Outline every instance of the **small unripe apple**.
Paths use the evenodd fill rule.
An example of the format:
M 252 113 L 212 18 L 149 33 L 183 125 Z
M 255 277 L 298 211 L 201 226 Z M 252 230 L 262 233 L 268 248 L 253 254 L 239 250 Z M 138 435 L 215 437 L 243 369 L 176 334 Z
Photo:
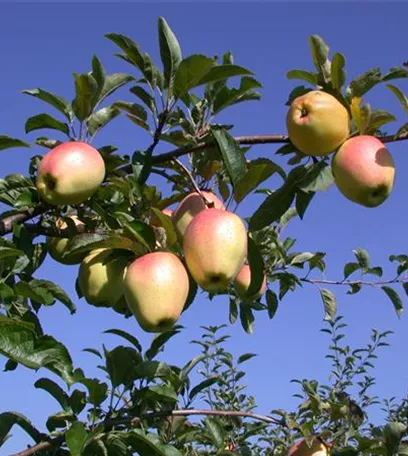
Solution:
M 347 109 L 333 96 L 326 92 L 315 90 L 298 97 L 292 102 L 287 114 L 286 122 L 290 140 L 295 146 L 299 150 L 304 154 L 310 156 L 323 156 L 332 152 L 340 146 L 349 136 L 349 115 Z
M 50 150 L 43 158 L 39 164 L 37 178 L 36 186 L 41 198 L 51 205 L 73 205 L 82 203 L 95 193 L 105 176 L 105 168 L 104 161 L 99 151 L 88 144 L 83 142 L 72 141 L 63 143 Z
M 82 262 L 79 269 L 78 281 L 79 287 L 84 297 L 88 303 L 97 307 L 113 307 L 120 299 L 123 295 L 123 283 L 127 261 L 123 258 L 119 257 L 108 259 L 113 250 L 104 248 L 91 251 Z
M 332 163 L 332 171 L 335 183 L 343 195 L 354 202 L 367 207 L 376 207 L 385 201 L 392 191 L 395 177 L 395 166 L 392 156 L 385 146 L 380 140 L 373 136 L 366 135 L 362 135 L 348 139 L 333 156 Z
M 176 231 L 181 240 L 188 226 L 194 217 L 200 212 L 206 209 L 207 207 L 200 195 L 196 192 L 192 192 L 183 199 L 172 215 L 173 223 Z M 225 210 L 225 207 L 223 203 L 214 193 L 206 191 L 201 191 L 203 195 L 208 202 L 213 203 L 215 208 Z
M 311 442 L 308 443 L 305 439 L 302 439 L 297 442 L 290 448 L 287 456 L 328 456 L 330 453 L 329 449 L 323 442 L 316 438 Z
M 234 286 L 238 296 L 242 299 L 257 299 L 261 297 L 265 293 L 267 284 L 265 275 L 263 276 L 263 280 L 260 288 L 258 292 L 251 296 L 245 296 L 250 286 L 251 282 L 251 273 L 249 264 L 244 264 L 236 276 L 233 282 Z
M 187 266 L 194 280 L 205 290 L 213 293 L 224 291 L 235 277 L 244 263 L 247 253 L 247 232 L 244 224 L 240 217 L 231 212 L 214 208 L 210 208 L 202 211 L 196 215 L 188 226 L 184 235 L 183 246 Z
M 163 332 L 172 328 L 180 316 L 187 300 L 189 289 L 189 280 L 187 272 L 181 261 L 175 254 L 168 252 L 152 252 L 137 258 L 127 269 L 124 282 L 124 293 L 129 308 L 132 312 L 140 325 L 146 332 Z
M 86 253 L 82 252 L 78 253 L 74 253 L 64 256 L 65 251 L 67 246 L 70 240 L 69 238 L 47 237 L 46 241 L 49 253 L 52 258 L 56 261 L 63 264 L 68 265 L 72 265 L 80 263 L 85 257 Z M 77 216 L 74 215 L 70 217 L 75 224 L 77 233 L 80 233 L 84 231 L 85 225 L 79 220 Z M 56 222 L 57 228 L 62 230 L 66 229 L 68 225 L 64 220 L 61 219 Z

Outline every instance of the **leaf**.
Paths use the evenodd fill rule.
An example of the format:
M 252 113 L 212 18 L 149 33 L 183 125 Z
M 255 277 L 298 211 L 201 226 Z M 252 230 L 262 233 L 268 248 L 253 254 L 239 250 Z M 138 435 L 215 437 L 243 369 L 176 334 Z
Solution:
M 315 192 L 305 192 L 300 189 L 296 191 L 296 197 L 295 206 L 298 216 L 299 214 L 300 219 L 303 219 L 305 213 L 311 201 L 315 195 Z
M 85 425 L 79 421 L 75 421 L 71 426 L 65 435 L 65 440 L 70 452 L 70 456 L 82 456 L 82 451 L 88 438 L 88 433 L 85 428 Z
M 44 390 L 54 397 L 60 405 L 66 411 L 70 409 L 69 400 L 68 396 L 58 384 L 50 379 L 46 378 L 41 378 L 34 383 L 35 388 Z
M 361 97 L 365 94 L 372 88 L 379 83 L 382 82 L 381 70 L 377 67 L 369 70 L 352 81 L 349 86 L 348 91 L 350 94 L 350 98 L 355 97 Z
M 212 376 L 202 381 L 196 385 L 191 389 L 189 393 L 189 398 L 191 402 L 199 393 L 208 388 L 216 383 L 218 383 L 220 379 L 219 378 L 218 376 Z
M 266 292 L 266 299 L 268 314 L 269 318 L 272 319 L 276 313 L 278 306 L 278 298 L 275 292 L 271 290 L 267 289 Z
M 300 70 L 294 69 L 296 70 L 291 70 L 287 72 L 286 77 L 289 79 L 296 79 L 303 80 L 309 83 L 314 86 L 318 85 L 317 79 L 317 75 L 314 73 L 308 71 Z
M 344 279 L 347 279 L 351 274 L 360 269 L 360 265 L 358 263 L 350 262 L 344 265 Z
M 401 440 L 405 436 L 407 432 L 407 428 L 405 424 L 401 422 L 393 421 L 387 423 L 384 427 L 383 432 L 384 436 L 384 440 L 386 451 L 386 456 L 397 456 L 399 453 L 399 448 Z
M 392 80 L 395 79 L 408 78 L 408 71 L 406 68 L 400 67 L 392 67 L 389 72 L 384 75 L 382 79 L 384 81 Z
M 134 336 L 128 333 L 123 330 L 117 329 L 110 329 L 103 332 L 106 334 L 112 334 L 117 335 L 123 338 L 129 342 L 140 352 L 142 352 L 142 348 L 137 338 Z
M 147 391 L 147 397 L 152 398 L 159 402 L 170 402 L 175 403 L 178 399 L 177 394 L 172 387 L 161 385 L 155 385 L 149 387 Z
M 69 404 L 74 414 L 79 414 L 85 407 L 87 403 L 86 398 L 86 393 L 77 389 L 75 389 L 69 398 Z
M 230 299 L 229 308 L 229 320 L 231 324 L 234 324 L 236 321 L 238 317 L 238 308 L 237 303 L 235 299 Z
M 368 105 L 361 106 L 362 99 L 357 97 L 353 97 L 351 101 L 351 108 L 350 106 L 351 111 L 352 119 L 358 130 L 359 134 L 364 135 L 366 132 L 369 125 L 370 119 L 370 112 L 368 112 L 366 106 Z
M 178 66 L 182 60 L 182 56 L 180 46 L 176 37 L 163 17 L 159 17 L 158 24 L 159 43 L 160 49 L 160 54 L 163 65 L 165 86 L 168 90 L 171 95 L 172 93 L 174 80 Z
M 156 110 L 156 103 L 154 97 L 146 91 L 143 87 L 137 86 L 130 88 L 130 92 L 132 93 L 145 103 L 145 105 L 149 108 L 151 112 L 155 112 Z
M 55 108 L 66 117 L 69 122 L 72 122 L 74 118 L 74 114 L 72 108 L 72 107 L 68 101 L 62 97 L 56 95 L 40 88 L 31 89 L 23 90 L 22 93 L 30 95 L 47 103 Z
M 400 102 L 407 116 L 408 116 L 408 99 L 399 88 L 391 84 L 386 84 L 386 86 L 397 98 Z
M 107 397 L 108 385 L 99 381 L 99 379 L 93 378 L 95 379 L 85 378 L 78 381 L 82 384 L 87 388 L 89 395 L 88 402 L 89 402 L 96 407 L 100 406 L 104 401 Z
M 74 73 L 75 83 L 75 88 L 76 94 L 75 98 L 72 103 L 72 106 L 75 114 L 79 121 L 83 121 L 89 117 L 96 103 L 97 89 L 98 89 L 97 82 L 92 75 L 88 74 L 78 74 Z
M 214 417 L 207 417 L 204 421 L 205 427 L 209 437 L 213 443 L 217 448 L 222 448 L 224 444 L 225 436 L 225 432 L 224 428 L 220 423 L 218 419 Z
M 127 222 L 124 226 L 124 230 L 136 240 L 136 241 L 145 246 L 150 250 L 154 250 L 156 243 L 156 237 L 154 231 L 151 226 L 139 220 L 135 220 L 131 222 Z
M 21 140 L 14 138 L 9 137 L 11 136 L 4 135 L 0 135 L 0 151 L 5 150 L 10 148 L 21 147 L 29 147 L 31 146 L 27 143 Z
M 325 320 L 330 321 L 332 321 L 334 317 L 336 314 L 337 309 L 336 300 L 334 295 L 330 290 L 326 289 L 320 289 L 320 294 L 323 301 L 325 312 Z
M 315 254 L 313 253 L 308 252 L 305 252 L 298 254 L 293 257 L 290 262 L 290 265 L 301 265 L 315 257 Z
M 208 72 L 211 67 L 214 66 L 215 60 L 203 55 L 194 54 L 182 60 L 179 64 L 175 75 L 174 82 L 173 94 L 176 99 L 181 97 L 193 88 L 202 83 L 201 80 Z
M 40 442 L 43 436 L 25 416 L 19 413 L 15 412 L 4 412 L 0 414 L 0 446 L 4 443 L 11 429 L 15 425 L 17 425 L 23 429 L 36 443 Z
M 241 305 L 240 308 L 240 318 L 241 324 L 243 328 L 247 334 L 251 334 L 253 333 L 254 321 L 254 316 L 252 310 L 249 306 L 245 305 Z
M 36 370 L 43 367 L 58 375 L 69 384 L 72 384 L 75 380 L 71 358 L 65 346 L 50 336 L 44 335 L 38 336 L 35 331 L 34 325 L 19 321 L 0 315 L 0 353 L 9 358 L 24 365 L 29 368 Z
M 146 121 L 148 116 L 146 110 L 140 105 L 136 103 L 132 103 L 123 101 L 118 101 L 111 105 L 115 108 L 126 112 L 132 116 L 141 119 L 142 121 Z
M 123 385 L 126 387 L 130 386 L 136 377 L 136 367 L 142 360 L 140 353 L 132 347 L 127 347 L 119 346 L 110 351 L 105 350 L 106 364 L 107 369 L 113 388 Z
M 399 295 L 393 288 L 386 286 L 381 286 L 382 289 L 387 295 L 391 301 L 393 305 L 398 317 L 400 317 L 403 311 L 403 306 L 402 301 Z
M 370 258 L 368 253 L 365 249 L 356 248 L 353 252 L 355 255 L 357 260 L 360 267 L 360 268 L 364 270 L 368 268 L 370 264 Z
M 104 84 L 100 93 L 98 97 L 98 103 L 99 105 L 102 101 L 121 87 L 125 85 L 129 82 L 134 80 L 133 76 L 123 73 L 113 73 L 105 77 Z
M 346 75 L 344 70 L 345 64 L 345 57 L 340 53 L 335 53 L 332 60 L 331 67 L 331 84 L 334 90 L 340 92 L 342 87 L 344 84 L 346 79 Z
M 136 450 L 140 456 L 182 456 L 182 453 L 180 452 L 173 446 L 161 443 L 157 436 L 150 434 L 146 434 L 143 430 L 139 429 L 133 429 L 132 431 L 128 431 L 123 438 L 126 439 L 128 445 L 131 445 L 133 450 Z
M 223 65 L 218 65 L 211 68 L 204 77 L 200 80 L 200 85 L 227 79 L 231 77 L 238 76 L 250 76 L 254 73 L 245 68 L 237 65 L 231 64 L 221 64 Z
M 230 88 L 225 85 L 220 89 L 211 97 L 212 101 L 212 114 L 215 115 L 227 107 L 237 103 L 249 100 L 260 100 L 260 94 L 251 89 L 263 87 L 260 83 L 252 77 L 244 76 L 241 80 L 240 84 L 238 88 Z M 215 84 L 223 84 L 219 82 Z
M 252 359 L 252 358 L 257 356 L 257 354 L 251 353 L 247 353 L 242 355 L 237 359 L 237 363 L 240 364 L 241 364 L 248 360 Z
M 212 129 L 211 131 L 221 154 L 229 176 L 234 187 L 244 176 L 246 172 L 246 162 L 244 154 L 235 140 L 227 131 Z
M 126 237 L 116 235 L 112 235 L 108 233 L 84 233 L 71 238 L 66 247 L 65 251 L 65 255 L 69 255 L 74 252 L 78 253 L 101 248 L 103 248 L 133 250 L 135 247 L 135 242 Z
M 325 83 L 329 83 L 331 75 L 330 66 L 330 62 L 328 58 L 329 48 L 324 42 L 322 38 L 315 34 L 309 37 L 309 43 L 311 50 L 313 62 L 320 75 L 321 75 Z
M 28 133 L 35 130 L 42 129 L 50 129 L 57 130 L 63 132 L 66 136 L 70 137 L 70 132 L 68 124 L 59 121 L 46 113 L 42 113 L 28 118 L 25 124 L 25 132 Z
M 3 246 L 0 246 L 0 260 L 7 258 L 18 257 L 24 255 L 24 252 L 21 250 L 15 248 Z
M 93 136 L 102 128 L 108 123 L 119 115 L 120 111 L 112 106 L 108 106 L 101 109 L 91 114 L 87 120 L 87 127 L 90 135 Z
M 29 282 L 31 283 L 29 284 L 44 288 L 48 292 L 56 299 L 65 305 L 73 315 L 76 311 L 76 307 L 72 300 L 70 299 L 68 295 L 61 287 L 54 283 L 50 281 L 46 280 L 38 280 L 36 279 Z
M 265 266 L 263 258 L 259 248 L 257 244 L 253 240 L 249 235 L 248 237 L 248 249 L 247 258 L 250 268 L 250 274 L 251 280 L 247 290 L 245 294 L 248 298 L 255 295 L 261 290 L 264 278 Z
M 174 245 L 177 241 L 177 234 L 174 228 L 174 225 L 171 218 L 167 215 L 163 213 L 160 209 L 151 206 L 151 210 L 154 215 L 160 222 L 166 233 L 166 238 L 167 246 L 170 247 Z
M 248 165 L 248 169 L 245 175 L 238 182 L 234 190 L 234 198 L 237 203 L 241 202 L 248 194 L 254 190 L 263 182 L 276 173 L 277 173 L 284 178 L 287 176 L 281 167 L 270 160 L 265 158 L 260 158 L 251 161 Z
M 373 134 L 381 127 L 386 124 L 390 122 L 396 121 L 396 120 L 395 116 L 390 113 L 386 111 L 380 110 L 372 110 L 371 113 L 367 130 L 368 135 L 369 134 Z
M 145 354 L 146 359 L 150 361 L 154 359 L 162 350 L 165 343 L 180 332 L 181 327 L 176 327 L 171 330 L 157 335 L 153 340 L 149 348 Z

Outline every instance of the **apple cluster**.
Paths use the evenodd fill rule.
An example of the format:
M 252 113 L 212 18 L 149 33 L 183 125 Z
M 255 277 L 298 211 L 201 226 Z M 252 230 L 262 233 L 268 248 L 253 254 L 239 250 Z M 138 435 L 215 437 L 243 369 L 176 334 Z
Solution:
M 318 90 L 313 90 L 295 99 L 291 104 L 286 121 L 290 140 L 301 153 L 308 156 L 326 156 L 335 151 L 331 164 L 335 183 L 342 194 L 351 201 L 366 207 L 376 207 L 383 203 L 388 197 L 393 189 L 395 174 L 395 166 L 391 155 L 383 143 L 373 135 L 350 135 L 350 116 L 345 106 L 331 94 Z
M 66 253 L 68 238 L 47 237 L 48 251 L 54 260 L 67 265 L 79 264 L 78 285 L 83 296 L 89 304 L 99 307 L 111 307 L 120 312 L 125 313 L 130 310 L 143 330 L 150 332 L 162 332 L 171 328 L 180 317 L 188 298 L 190 286 L 189 274 L 202 289 L 212 293 L 224 292 L 233 284 L 238 296 L 246 299 L 251 280 L 250 266 L 246 264 L 247 250 L 247 229 L 239 216 L 227 210 L 221 200 L 213 192 L 204 191 L 189 193 L 180 203 L 176 210 L 164 209 L 163 213 L 171 218 L 181 246 L 183 255 L 178 255 L 172 252 L 158 250 L 140 255 L 129 264 L 127 258 L 112 256 L 112 248 L 99 248 L 86 253 Z M 37 180 L 37 189 L 41 197 L 51 205 L 72 205 L 82 203 L 95 193 L 105 177 L 104 161 L 97 150 L 84 142 L 67 142 L 56 147 L 47 153 L 39 164 Z M 78 234 L 85 231 L 85 225 L 75 214 L 71 218 Z M 266 290 L 266 276 L 260 290 L 250 299 L 258 299 Z M 67 228 L 67 224 L 63 221 L 56 223 L 59 229 Z

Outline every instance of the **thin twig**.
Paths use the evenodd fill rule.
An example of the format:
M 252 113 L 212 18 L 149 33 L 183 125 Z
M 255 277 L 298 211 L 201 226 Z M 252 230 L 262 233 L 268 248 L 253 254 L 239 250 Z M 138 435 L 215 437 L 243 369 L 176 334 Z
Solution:
M 179 166 L 186 175 L 190 181 L 195 190 L 200 196 L 207 207 L 208 207 L 213 203 L 211 203 L 207 200 L 199 187 L 196 182 L 191 172 L 190 171 L 179 159 L 176 158 L 172 160 L 172 161 Z
M 348 281 L 346 280 L 338 281 L 334 280 L 318 279 L 309 279 L 305 277 L 300 279 L 300 281 L 312 284 L 321 284 L 334 285 L 357 286 L 359 285 L 364 286 L 384 286 L 397 283 L 401 284 L 407 282 L 408 278 L 402 278 L 392 279 L 384 281 L 374 281 L 352 280 Z

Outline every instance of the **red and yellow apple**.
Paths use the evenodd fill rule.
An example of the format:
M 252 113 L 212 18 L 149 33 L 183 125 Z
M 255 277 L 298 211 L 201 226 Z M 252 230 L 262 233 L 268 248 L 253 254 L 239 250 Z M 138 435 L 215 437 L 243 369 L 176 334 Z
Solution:
M 313 90 L 297 98 L 292 102 L 287 114 L 286 121 L 290 141 L 304 154 L 310 156 L 323 156 L 332 152 L 340 146 L 349 136 L 349 115 L 347 109 L 333 96 L 328 93 L 317 90 Z
M 395 165 L 391 154 L 382 142 L 374 136 L 362 135 L 348 139 L 333 156 L 332 163 L 332 171 L 335 183 L 342 194 L 347 198 L 354 202 L 367 207 L 376 207 L 385 201 L 392 191 L 395 177 Z
M 246 295 L 251 283 L 251 272 L 249 264 L 244 264 L 236 276 L 233 282 L 234 287 L 238 296 L 242 299 L 257 299 L 261 297 L 265 293 L 267 284 L 265 275 L 263 276 L 263 280 L 260 289 L 256 293 L 251 296 Z
M 321 440 L 316 438 L 312 442 L 308 442 L 304 439 L 297 441 L 289 450 L 287 456 L 328 456 L 330 453 L 329 448 Z

